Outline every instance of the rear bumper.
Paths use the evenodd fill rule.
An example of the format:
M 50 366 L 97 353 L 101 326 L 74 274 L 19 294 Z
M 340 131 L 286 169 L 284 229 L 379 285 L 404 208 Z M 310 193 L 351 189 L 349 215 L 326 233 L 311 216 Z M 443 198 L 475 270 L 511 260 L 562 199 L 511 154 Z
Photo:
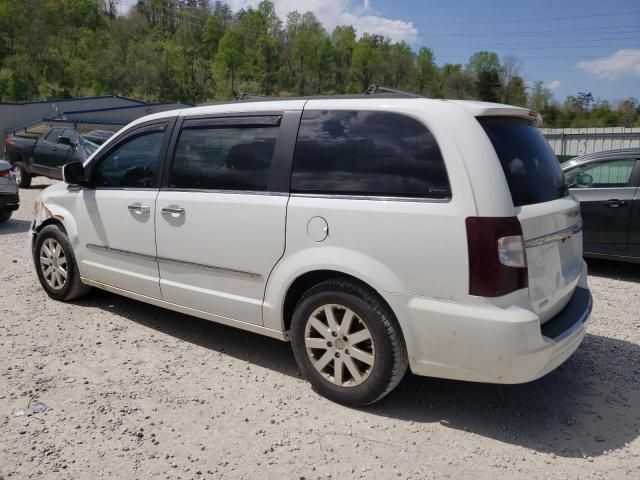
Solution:
M 464 304 L 424 298 L 390 295 L 384 295 L 399 316 L 409 353 L 410 367 L 413 373 L 420 375 L 479 382 L 511 384 L 529 382 L 545 375 L 566 361 L 580 345 L 586 332 L 585 328 L 592 309 L 592 299 L 586 281 L 586 263 L 579 283 L 570 301 L 561 312 L 541 326 L 540 318 L 530 310 L 517 306 L 501 308 L 489 303 Z
M 19 209 L 19 195 L 16 193 L 0 193 L 0 206 L 13 211 Z

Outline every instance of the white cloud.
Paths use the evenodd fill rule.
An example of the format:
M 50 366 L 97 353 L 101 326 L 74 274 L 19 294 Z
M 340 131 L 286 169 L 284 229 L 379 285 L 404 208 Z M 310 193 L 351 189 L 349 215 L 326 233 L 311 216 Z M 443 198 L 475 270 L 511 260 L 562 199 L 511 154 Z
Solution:
M 576 66 L 582 69 L 586 72 L 598 78 L 608 80 L 614 80 L 625 75 L 630 75 L 640 77 L 640 49 L 621 49 L 609 56 L 603 57 L 588 61 L 580 61 Z
M 558 89 L 561 85 L 561 81 L 557 80 L 554 80 L 546 84 L 546 86 L 550 91 L 554 91 Z
M 349 0 L 307 0 L 303 2 L 299 0 L 273 0 L 278 16 L 284 21 L 290 11 L 297 10 L 301 13 L 310 11 L 314 13 L 329 33 L 338 25 L 353 25 L 356 29 L 359 36 L 366 32 L 373 34 L 379 34 L 390 37 L 394 41 L 403 41 L 411 42 L 417 39 L 418 32 L 413 23 L 381 16 L 371 7 L 371 0 L 359 0 L 357 4 Z M 226 0 L 234 12 L 242 8 L 255 7 L 259 4 L 261 0 Z M 134 5 L 136 0 L 121 0 L 120 11 L 125 12 Z

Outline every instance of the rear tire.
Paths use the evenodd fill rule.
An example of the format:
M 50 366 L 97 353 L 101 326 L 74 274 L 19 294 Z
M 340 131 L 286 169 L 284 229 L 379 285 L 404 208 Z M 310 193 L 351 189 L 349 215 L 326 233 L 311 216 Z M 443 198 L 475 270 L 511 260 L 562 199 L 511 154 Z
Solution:
M 404 376 L 408 365 L 407 351 L 399 324 L 389 308 L 374 291 L 349 278 L 337 278 L 325 281 L 315 286 L 305 293 L 295 307 L 291 328 L 291 337 L 294 354 L 299 367 L 317 392 L 335 402 L 351 406 L 362 406 L 376 402 L 393 390 Z
M 11 218 L 13 211 L 1 206 L 0 207 L 0 223 L 6 222 L 7 221 Z
M 16 182 L 20 188 L 29 188 L 31 185 L 32 175 L 27 172 L 22 162 L 16 162 L 14 165 L 13 170 L 16 177 Z
M 53 299 L 61 301 L 69 301 L 80 297 L 89 292 L 90 288 L 82 283 L 73 250 L 66 234 L 56 225 L 47 225 L 39 232 L 35 242 L 33 254 L 34 262 L 39 280 L 46 293 Z

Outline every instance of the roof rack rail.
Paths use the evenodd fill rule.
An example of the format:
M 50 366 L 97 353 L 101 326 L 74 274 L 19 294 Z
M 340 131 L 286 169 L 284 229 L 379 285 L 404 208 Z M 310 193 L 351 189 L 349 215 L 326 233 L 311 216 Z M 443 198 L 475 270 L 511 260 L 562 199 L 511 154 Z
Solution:
M 247 92 L 243 92 L 241 93 L 240 93 L 234 97 L 234 101 L 239 101 L 251 99 L 271 98 L 271 96 L 269 95 L 256 94 Z
M 405 91 L 397 89 L 380 84 L 370 84 L 363 94 L 363 95 L 368 96 L 373 95 L 377 93 L 391 93 L 395 94 L 402 95 L 413 98 L 419 98 L 424 96 L 422 95 Z

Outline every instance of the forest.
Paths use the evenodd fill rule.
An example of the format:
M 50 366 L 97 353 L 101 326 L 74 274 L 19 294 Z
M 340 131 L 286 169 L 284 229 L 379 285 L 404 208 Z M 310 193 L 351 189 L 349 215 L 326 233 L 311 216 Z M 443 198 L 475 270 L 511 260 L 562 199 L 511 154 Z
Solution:
M 394 42 L 382 36 L 359 32 L 351 25 L 341 25 L 328 32 L 311 12 L 290 12 L 285 19 L 279 18 L 272 3 L 266 0 L 255 7 L 233 11 L 225 2 L 205 0 L 140 0 L 124 14 L 117 0 L 0 0 L 0 102 L 10 102 L 97 95 L 122 95 L 149 101 L 179 100 L 194 103 L 230 99 L 242 92 L 279 96 L 361 93 L 373 82 L 438 98 L 476 99 L 501 102 L 528 107 L 542 113 L 545 127 L 594 126 L 640 126 L 640 106 L 636 98 L 621 99 L 611 103 L 599 99 L 590 92 L 578 92 L 559 103 L 542 81 L 524 82 L 522 60 L 514 56 L 499 57 L 495 52 L 479 51 L 470 56 L 466 64 L 437 63 L 433 52 L 427 45 L 415 50 L 406 42 Z

